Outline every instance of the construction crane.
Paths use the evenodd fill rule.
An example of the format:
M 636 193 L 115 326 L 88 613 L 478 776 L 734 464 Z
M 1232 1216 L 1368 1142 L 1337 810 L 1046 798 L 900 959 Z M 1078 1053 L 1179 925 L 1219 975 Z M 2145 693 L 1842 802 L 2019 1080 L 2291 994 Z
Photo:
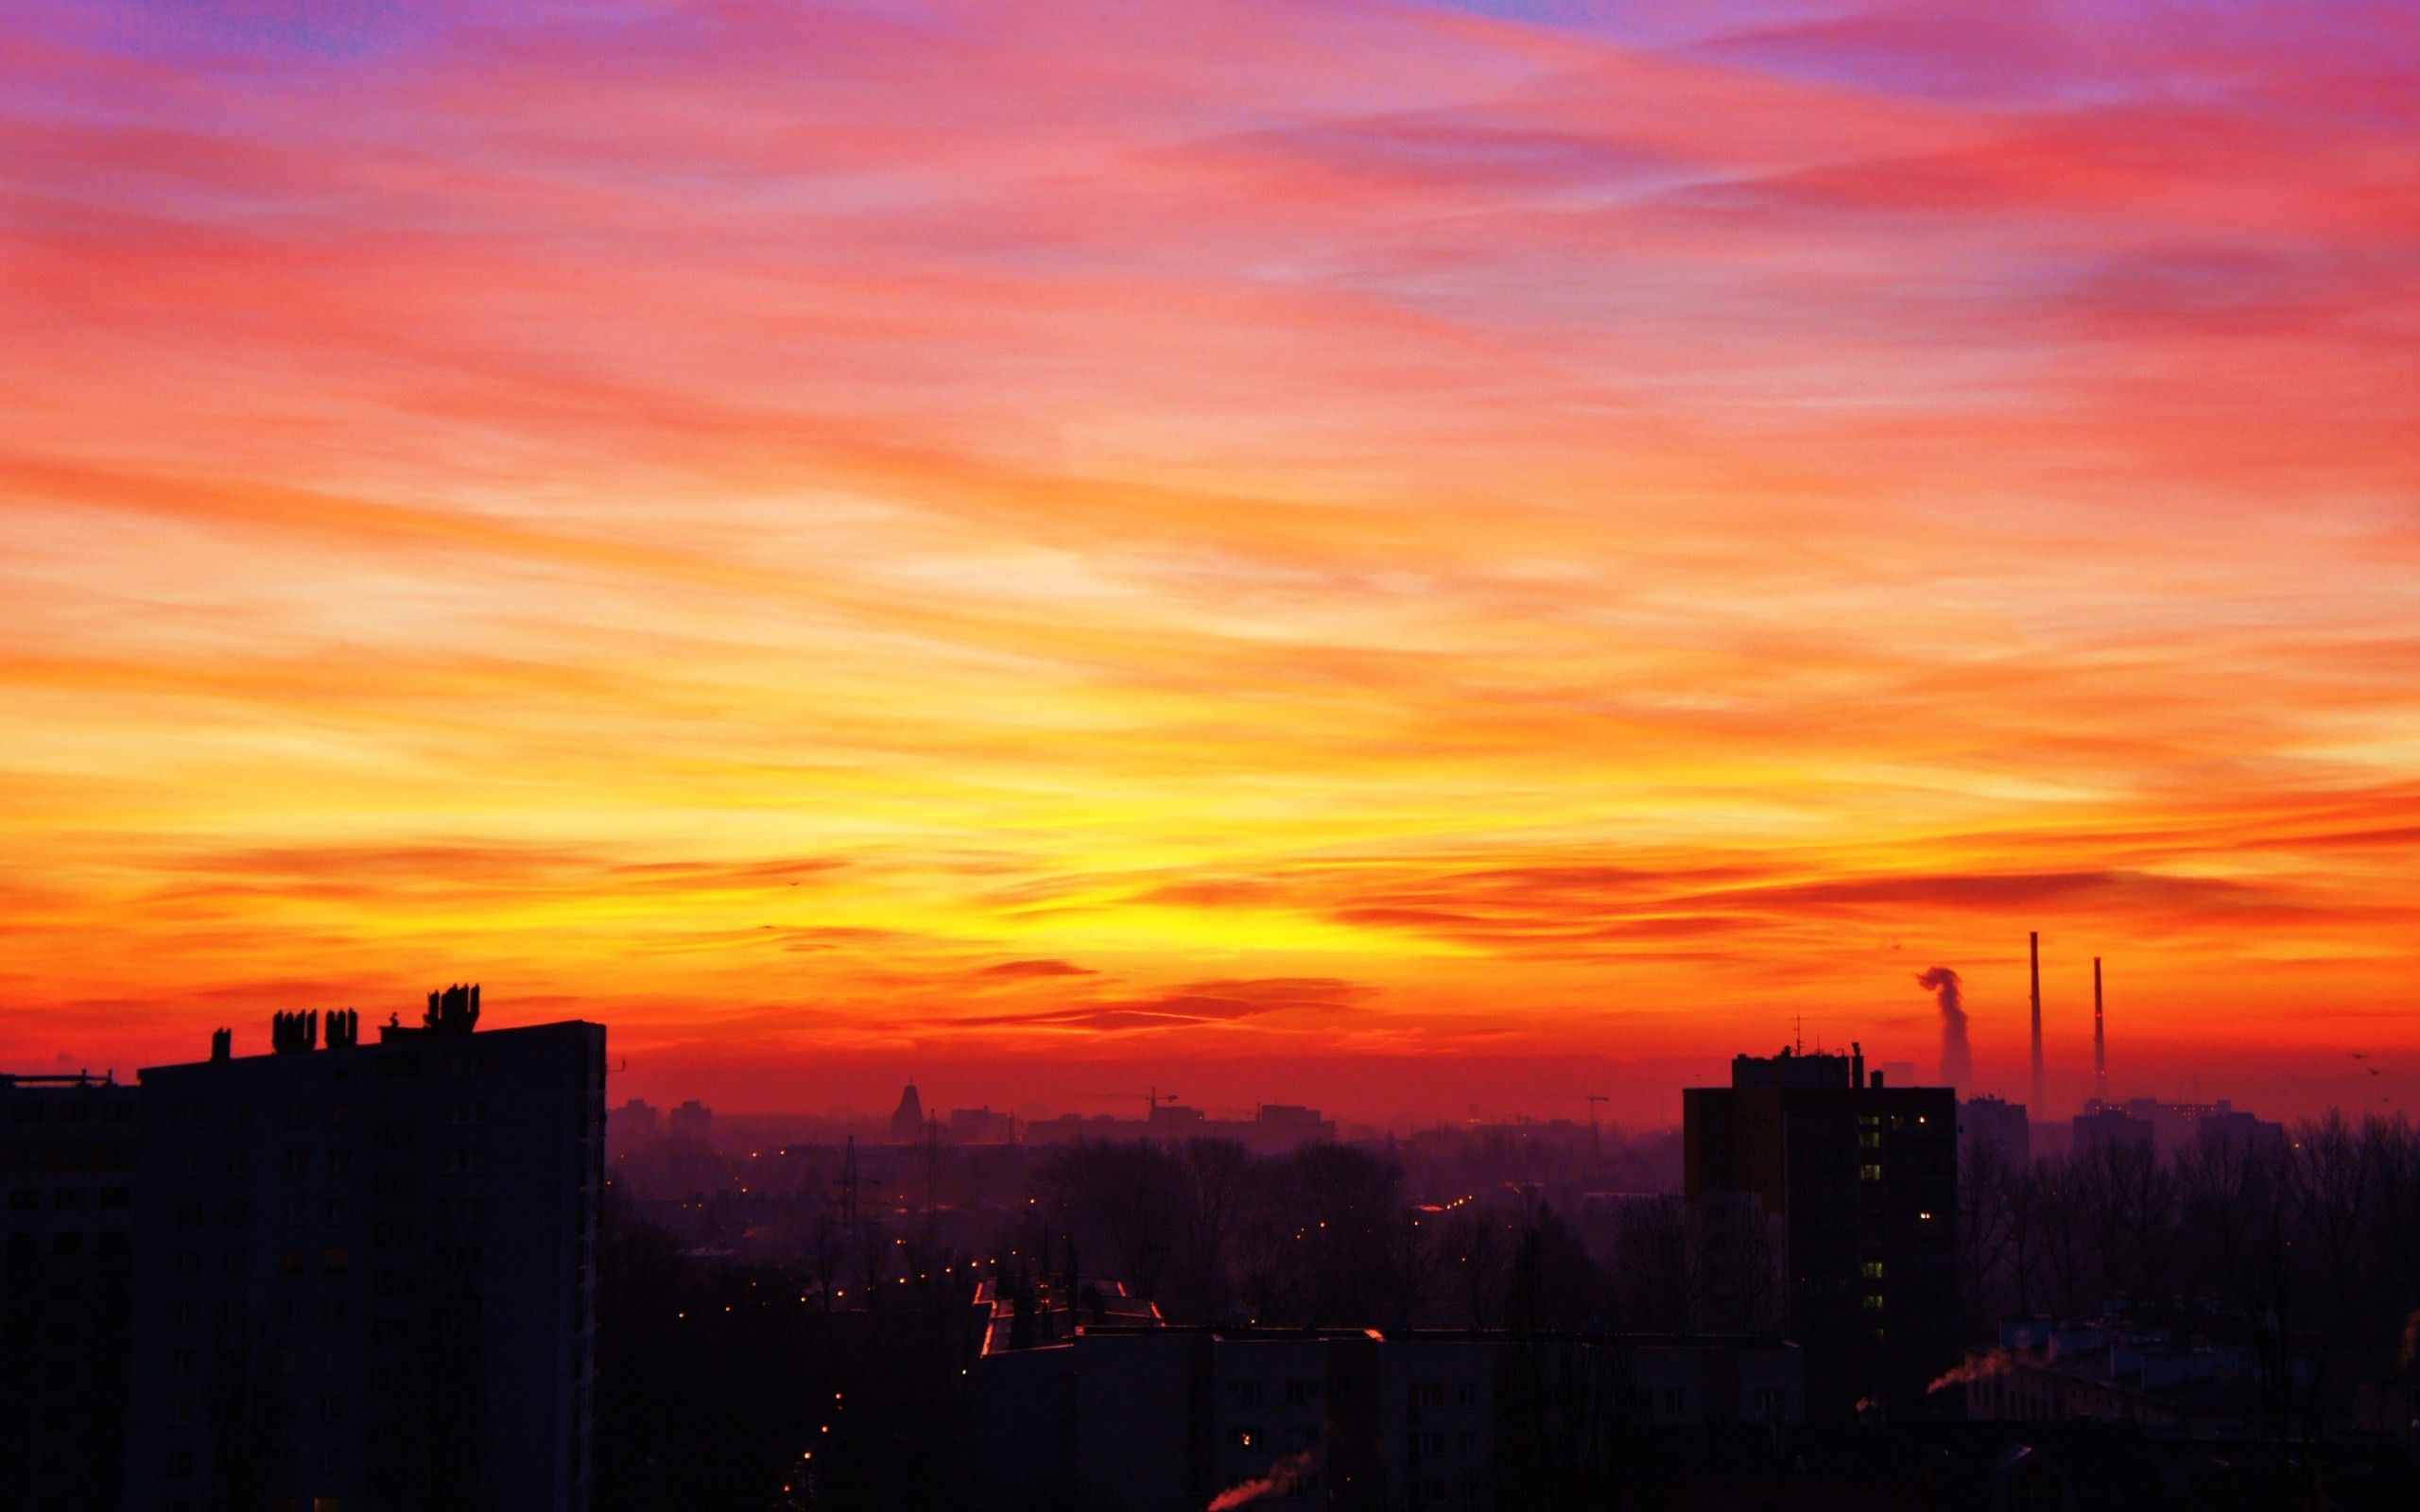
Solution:
M 1607 1094 L 1582 1094 L 1589 1106 L 1592 1152 L 1601 1153 L 1601 1140 L 1599 1119 L 1599 1107 L 1611 1101 Z
M 1157 1112 L 1163 1104 L 1173 1106 L 1179 1094 L 1172 1091 L 1166 1094 L 1158 1093 L 1155 1088 L 1144 1093 L 1128 1092 L 1094 1094 L 1086 1100 L 1095 1101 L 1119 1101 L 1140 1096 L 1146 1099 L 1148 1110 L 1147 1122 L 1155 1122 Z

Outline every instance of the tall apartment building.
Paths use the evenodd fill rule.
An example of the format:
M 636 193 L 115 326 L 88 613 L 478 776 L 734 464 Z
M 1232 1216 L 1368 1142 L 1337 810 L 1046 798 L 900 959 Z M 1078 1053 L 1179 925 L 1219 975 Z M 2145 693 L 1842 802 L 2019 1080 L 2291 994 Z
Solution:
M 112 1512 L 117 1507 L 124 1431 L 131 1228 L 136 1159 L 135 1088 L 77 1073 L 69 1075 L 0 1075 L 0 1503 L 27 1512 Z
M 605 1029 L 579 1022 L 476 1033 L 477 988 L 434 992 L 420 1025 L 390 1024 L 363 1044 L 353 1013 L 307 1014 L 277 1014 L 271 1054 L 238 1058 L 221 1029 L 208 1061 L 144 1070 L 138 1102 L 140 1141 L 127 1480 L 129 1506 L 169 1512 L 285 1506 L 325 1512 L 583 1512 L 590 1503 L 596 1235 L 603 1176 Z
M 1952 1088 L 1889 1088 L 1880 1073 L 1867 1077 L 1861 1052 L 1735 1057 L 1731 1087 L 1684 1090 L 1684 1155 L 1686 1192 L 1693 1198 L 1751 1193 L 1784 1225 L 1790 1334 L 1806 1348 L 1809 1417 L 1837 1417 L 1871 1404 L 1897 1413 L 1924 1410 L 1930 1383 L 1959 1361 L 1957 1212 L 1958 1106 Z

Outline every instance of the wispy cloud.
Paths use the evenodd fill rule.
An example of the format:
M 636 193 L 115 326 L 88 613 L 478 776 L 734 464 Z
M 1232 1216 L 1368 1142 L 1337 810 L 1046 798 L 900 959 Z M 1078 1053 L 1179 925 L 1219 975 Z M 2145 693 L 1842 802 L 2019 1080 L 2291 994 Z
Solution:
M 249 992 L 383 994 L 479 971 L 527 1003 L 596 1005 L 630 1042 L 797 1054 L 813 1044 L 1284 1041 L 1315 1020 L 1339 1048 L 1729 1046 L 1746 1023 L 1905 999 L 1906 952 L 1962 963 L 1985 1059 L 2010 940 L 2033 925 L 2125 944 L 2137 1023 L 2299 1035 L 2412 981 L 2420 587 L 2420 109 L 2408 86 L 2420 38 L 2393 6 L 705 6 L 612 8 L 22 6 L 0 22 L 0 212 L 7 219 L 0 487 L 1 995 L 27 1022 L 112 1003 L 164 1053 Z

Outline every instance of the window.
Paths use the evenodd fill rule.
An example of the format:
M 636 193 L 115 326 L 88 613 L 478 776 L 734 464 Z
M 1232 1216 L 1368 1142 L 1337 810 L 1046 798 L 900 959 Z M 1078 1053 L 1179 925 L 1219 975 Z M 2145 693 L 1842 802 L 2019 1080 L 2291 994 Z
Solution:
M 53 1204 L 55 1210 L 64 1211 L 80 1211 L 84 1208 L 86 1193 L 77 1186 L 55 1189 Z
M 1863 1263 L 1861 1268 L 1862 1275 L 1869 1279 L 1881 1279 L 1884 1274 L 1884 1262 L 1871 1260 Z
M 1685 1394 L 1684 1388 L 1667 1388 L 1665 1395 L 1665 1412 L 1668 1418 L 1676 1418 L 1683 1417 L 1685 1411 Z
M 1877 1163 L 1868 1163 L 1859 1166 L 1859 1179 L 1863 1181 L 1879 1181 L 1883 1179 L 1883 1167 Z
M 1866 1311 L 1878 1312 L 1885 1309 L 1885 1297 L 1879 1294 L 1866 1294 L 1861 1300 Z
M 10 1191 L 9 1201 L 10 1211 L 28 1211 L 37 1210 L 39 1205 L 39 1193 L 37 1189 L 23 1188 Z

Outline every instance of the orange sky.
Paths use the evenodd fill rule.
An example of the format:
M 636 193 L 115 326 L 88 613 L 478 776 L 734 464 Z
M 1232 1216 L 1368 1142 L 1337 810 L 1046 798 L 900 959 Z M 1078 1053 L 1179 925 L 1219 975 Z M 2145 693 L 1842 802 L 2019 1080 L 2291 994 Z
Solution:
M 604 1018 L 641 1091 L 776 1101 L 785 1069 L 1005 1064 L 958 1100 L 1012 1101 L 1080 1061 L 1112 1085 L 1212 1061 L 1338 1068 L 1431 1057 L 1420 1098 L 1459 1108 L 1443 1056 L 1698 1059 L 1817 1033 L 1931 1066 L 1930 964 L 1966 974 L 1981 1082 L 2019 1093 L 2026 929 L 2046 932 L 2063 1056 L 2080 1047 L 2091 954 L 2108 955 L 2133 1066 L 2420 1059 L 2420 25 L 2394 7 L 2016 5 L 1967 22 L 1853 5 L 1555 6 L 1531 15 L 1289 3 L 444 8 L 14 8 L 0 44 L 0 1067 L 189 1058 L 219 1022 L 258 1041 L 273 1006 L 398 1007 L 444 980 L 481 979 L 500 1019 Z

